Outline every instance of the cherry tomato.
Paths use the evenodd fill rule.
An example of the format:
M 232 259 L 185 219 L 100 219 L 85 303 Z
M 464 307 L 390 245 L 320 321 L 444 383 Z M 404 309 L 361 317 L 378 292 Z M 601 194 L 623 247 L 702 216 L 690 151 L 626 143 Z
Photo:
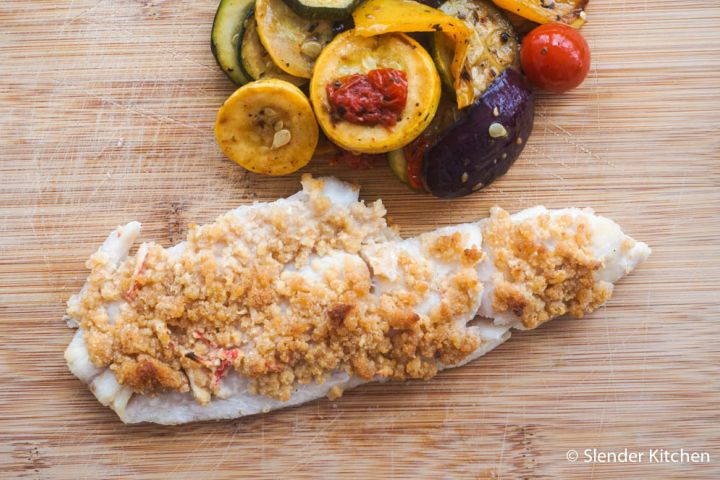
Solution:
M 556 93 L 561 93 L 574 88 L 581 84 L 587 75 L 590 65 L 590 50 L 587 43 L 578 30 L 567 25 L 556 23 L 550 23 L 539 26 L 526 35 L 522 43 L 521 52 L 521 61 L 522 67 L 529 81 L 540 89 Z

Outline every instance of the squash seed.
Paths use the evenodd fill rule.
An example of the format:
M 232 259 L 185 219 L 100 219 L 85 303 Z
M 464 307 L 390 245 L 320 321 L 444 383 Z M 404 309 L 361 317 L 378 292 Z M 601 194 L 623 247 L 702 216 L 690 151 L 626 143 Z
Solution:
M 310 40 L 303 43 L 301 47 L 301 52 L 306 56 L 312 59 L 317 58 L 322 50 L 323 46 L 322 44 L 314 40 Z
M 488 130 L 489 134 L 492 138 L 507 137 L 508 133 L 505 127 L 499 123 L 495 122 L 490 125 Z
M 271 149 L 277 149 L 282 147 L 288 144 L 291 140 L 291 132 L 287 129 L 282 129 L 274 133 Z

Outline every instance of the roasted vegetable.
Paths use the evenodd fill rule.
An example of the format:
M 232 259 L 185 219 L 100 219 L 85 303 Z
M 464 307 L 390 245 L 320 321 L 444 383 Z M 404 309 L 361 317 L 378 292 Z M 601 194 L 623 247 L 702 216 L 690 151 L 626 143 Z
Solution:
M 579 28 L 586 22 L 585 9 L 590 0 L 492 0 L 497 6 L 534 22 L 539 23 L 559 22 L 571 25 L 576 28 Z
M 307 82 L 307 79 L 293 76 L 280 69 L 274 62 L 260 42 L 257 32 L 257 28 L 256 21 L 252 12 L 245 21 L 243 36 L 239 51 L 240 59 L 245 72 L 249 74 L 254 80 L 258 80 L 266 78 L 275 78 L 287 81 L 297 86 L 301 86 Z
M 440 97 L 441 83 L 434 65 L 428 53 L 414 40 L 406 35 L 397 33 L 371 37 L 361 37 L 351 30 L 339 35 L 324 49 L 317 61 L 310 87 L 310 97 L 321 128 L 330 140 L 346 150 L 363 153 L 384 153 L 401 147 L 413 140 L 424 130 L 434 117 Z M 403 72 L 407 81 L 407 94 L 404 108 L 396 124 L 391 126 L 359 124 L 340 119 L 333 115 L 333 108 L 329 101 L 328 86 L 355 74 L 367 74 L 378 69 L 394 69 Z
M 334 35 L 332 21 L 310 19 L 304 18 L 298 15 L 281 0 L 256 0 L 255 15 L 260 40 L 274 62 L 280 68 L 295 77 L 308 78 L 312 76 L 314 64 L 321 51 Z
M 496 79 L 478 101 L 469 108 L 466 116 L 445 132 L 426 153 L 423 172 L 425 185 L 430 192 L 439 197 L 451 198 L 467 195 L 484 187 L 506 172 L 520 154 L 532 130 L 534 111 L 534 95 L 519 72 L 513 69 L 507 69 Z
M 451 62 L 454 45 L 443 32 L 436 32 L 432 38 L 431 51 L 444 82 L 455 89 L 459 108 L 462 108 L 474 102 L 503 70 L 509 67 L 519 65 L 518 55 L 519 45 L 512 26 L 504 15 L 489 3 L 472 0 L 448 0 L 440 6 L 440 10 L 447 14 L 460 19 L 471 29 L 470 41 L 464 63 L 459 78 L 451 76 Z
M 371 36 L 391 32 L 442 32 L 448 36 L 453 46 L 453 55 L 449 70 L 453 79 L 459 79 L 465 61 L 471 29 L 456 18 L 426 5 L 410 0 L 368 0 L 354 11 L 353 16 L 357 34 L 363 36 Z M 458 97 L 458 106 L 464 107 L 460 100 L 466 97 L 461 93 Z M 455 88 L 461 87 L 460 83 L 455 83 Z
M 563 93 L 580 85 L 586 77 L 590 67 L 591 58 L 589 46 L 579 31 L 567 25 L 556 23 L 540 25 L 528 34 L 522 42 L 521 58 L 523 70 L 531 84 L 543 90 L 555 93 Z
M 454 52 L 454 45 L 451 39 L 443 34 L 435 34 L 431 35 L 429 45 L 431 54 L 443 84 L 454 96 L 456 96 L 454 84 L 455 84 L 454 76 L 452 70 L 451 71 Z
M 403 148 L 401 148 L 388 152 L 388 164 L 391 170 L 396 177 L 403 183 L 408 184 L 407 161 L 404 152 Z
M 442 133 L 464 116 L 468 109 L 458 110 L 454 99 L 446 95 L 442 95 L 436 114 L 429 126 L 425 129 L 421 135 L 403 148 L 391 151 L 387 155 L 390 168 L 399 180 L 415 190 L 424 190 L 422 178 L 422 169 L 425 153 Z
M 215 127 L 215 135 L 218 143 L 225 154 L 231 159 L 243 167 L 253 172 L 271 175 L 282 175 L 294 172 L 307 164 L 311 158 L 318 142 L 319 131 L 308 99 L 297 87 L 287 82 L 275 79 L 266 79 L 249 83 L 235 91 L 225 102 L 218 112 Z
M 307 18 L 316 18 L 337 20 L 349 17 L 353 11 L 363 0 L 285 0 L 292 9 L 298 14 Z
M 228 77 L 237 85 L 242 85 L 253 80 L 244 70 L 238 58 L 238 45 L 243 35 L 244 23 L 254 4 L 254 0 L 221 0 L 214 18 L 211 36 L 211 50 L 218 64 Z
M 508 11 L 503 11 L 511 25 L 512 25 L 517 35 L 519 40 L 521 41 L 525 35 L 538 26 L 538 23 L 532 21 Z

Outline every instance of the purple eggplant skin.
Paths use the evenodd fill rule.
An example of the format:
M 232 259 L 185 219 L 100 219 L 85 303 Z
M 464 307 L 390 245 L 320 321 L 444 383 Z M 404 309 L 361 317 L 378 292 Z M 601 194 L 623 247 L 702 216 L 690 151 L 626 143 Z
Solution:
M 467 114 L 443 133 L 425 155 L 423 163 L 423 180 L 427 190 L 437 197 L 454 198 L 467 195 L 485 187 L 507 172 L 523 150 L 532 130 L 534 117 L 534 95 L 521 73 L 513 69 L 505 69 L 477 101 L 469 107 Z

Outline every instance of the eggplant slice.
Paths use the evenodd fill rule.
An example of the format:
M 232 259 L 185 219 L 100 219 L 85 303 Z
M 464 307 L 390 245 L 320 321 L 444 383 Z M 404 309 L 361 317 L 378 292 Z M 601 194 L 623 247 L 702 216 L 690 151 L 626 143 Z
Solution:
M 446 131 L 426 154 L 423 171 L 426 188 L 434 195 L 445 198 L 452 198 L 467 195 L 488 185 L 507 172 L 521 153 L 532 130 L 534 115 L 534 94 L 521 74 L 513 69 L 507 69 L 496 79 L 478 101 L 469 108 L 468 114 Z

